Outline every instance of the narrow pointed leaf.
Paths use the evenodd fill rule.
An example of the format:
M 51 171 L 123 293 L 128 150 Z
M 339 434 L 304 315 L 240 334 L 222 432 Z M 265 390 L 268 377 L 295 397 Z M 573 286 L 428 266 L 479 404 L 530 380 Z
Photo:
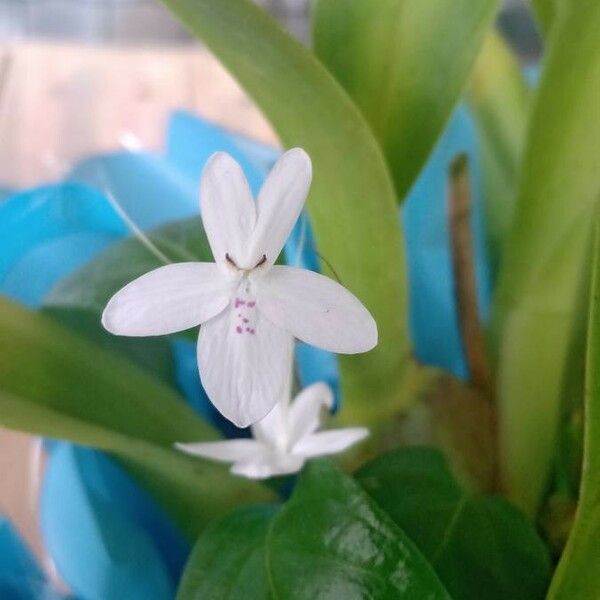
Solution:
M 493 32 L 487 35 L 472 72 L 468 88 L 467 99 L 478 124 L 481 140 L 484 173 L 486 216 L 486 230 L 494 271 L 498 267 L 513 219 L 517 186 L 530 102 L 530 92 L 524 79 L 518 60 L 499 33 Z
M 590 297 L 590 315 L 586 365 L 584 447 L 582 478 L 579 502 L 573 528 L 554 577 L 547 600 L 581 600 L 596 597 L 600 586 L 600 228 L 597 226 L 594 258 L 592 291 Z
M 318 0 L 314 15 L 314 44 L 316 53 L 353 98 L 371 126 L 384 152 L 394 180 L 399 202 L 404 199 L 442 131 L 464 88 L 487 29 L 492 21 L 498 2 L 494 0 L 354 0 L 343 2 L 336 0 Z
M 600 4 L 594 0 L 581 0 L 561 19 L 551 37 L 545 67 L 533 111 L 525 153 L 518 201 L 501 273 L 495 311 L 496 331 L 500 336 L 499 359 L 500 429 L 504 483 L 510 498 L 528 511 L 535 511 L 545 485 L 557 427 L 560 390 L 578 287 L 589 248 L 590 230 L 600 193 L 600 121 L 598 114 L 600 91 Z
M 305 148 L 313 162 L 313 183 L 308 201 L 308 208 L 319 252 L 333 268 L 345 286 L 365 304 L 377 321 L 381 335 L 378 348 L 367 354 L 341 358 L 345 402 L 344 419 L 362 412 L 365 419 L 373 418 L 373 413 L 398 409 L 399 385 L 409 356 L 404 253 L 398 224 L 393 186 L 380 150 L 367 124 L 354 104 L 314 56 L 278 26 L 275 20 L 249 0 L 162 0 L 165 4 L 212 50 L 254 99 L 275 128 L 284 146 Z
M 173 449 L 174 442 L 214 439 L 218 436 L 174 392 L 136 368 L 63 329 L 49 319 L 3 299 L 0 304 L 0 425 L 49 437 L 64 439 L 105 450 L 120 458 L 165 507 L 189 535 L 193 535 L 213 516 L 243 500 L 260 499 L 266 494 L 256 485 L 228 477 L 224 469 L 187 458 Z

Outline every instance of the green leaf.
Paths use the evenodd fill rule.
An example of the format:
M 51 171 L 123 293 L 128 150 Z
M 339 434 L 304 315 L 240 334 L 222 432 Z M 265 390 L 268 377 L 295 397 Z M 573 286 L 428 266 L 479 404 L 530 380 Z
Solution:
M 292 498 L 273 519 L 267 542 L 267 561 L 274 597 L 288 600 L 339 599 L 349 600 L 369 598 L 385 599 L 449 598 L 430 566 L 404 533 L 352 478 L 346 476 L 327 462 L 316 462 L 309 465 L 301 477 Z
M 499 359 L 500 438 L 504 484 L 510 499 L 530 513 L 536 509 L 545 486 L 556 437 L 561 385 L 580 278 L 588 250 L 590 231 L 600 192 L 600 120 L 598 116 L 600 69 L 600 4 L 595 0 L 581 0 L 557 24 L 550 41 L 543 75 L 533 110 L 523 165 L 520 189 L 513 225 L 501 271 L 495 309 L 496 335 L 500 336 Z
M 531 4 L 532 4 L 538 23 L 542 31 L 547 34 L 550 30 L 555 19 L 559 8 L 559 0 L 532 0 Z
M 410 355 L 408 331 L 405 262 L 393 185 L 377 142 L 357 108 L 314 56 L 279 27 L 272 17 L 248 0 L 162 0 L 215 54 L 253 98 L 277 131 L 285 147 L 302 146 L 313 159 L 314 175 L 308 207 L 319 251 L 336 272 L 345 286 L 358 296 L 373 314 L 379 326 L 379 346 L 371 353 L 341 358 L 344 402 L 343 420 L 365 422 L 374 420 L 384 412 L 392 412 L 409 400 L 401 388 L 404 371 Z
M 177 595 L 177 600 L 264 600 L 272 598 L 265 563 L 265 545 L 268 528 L 276 508 L 271 505 L 261 505 L 242 508 L 209 525 L 197 541 L 188 561 Z
M 573 528 L 557 569 L 548 596 L 549 600 L 585 600 L 597 597 L 600 586 L 600 228 L 597 224 L 594 258 L 592 291 L 590 298 L 590 316 L 586 364 L 585 407 L 585 432 L 584 453 L 580 497 Z
M 144 369 L 146 373 L 170 385 L 174 385 L 173 374 L 173 356 L 170 338 L 165 336 L 160 337 L 134 338 L 113 335 L 107 332 L 103 327 L 100 320 L 100 314 L 94 311 L 64 306 L 46 306 L 41 309 L 41 313 L 48 316 L 107 351 L 128 359 L 136 365 Z
M 217 435 L 172 390 L 125 361 L 119 359 L 61 327 L 47 318 L 2 298 L 0 307 L 0 424 L 10 428 L 96 447 L 114 454 L 124 462 L 165 507 L 189 535 L 197 533 L 211 517 L 220 514 L 242 501 L 260 500 L 269 495 L 256 485 L 230 478 L 222 468 L 186 457 L 173 449 L 174 442 L 214 439 Z
M 484 589 L 486 600 L 533 600 L 544 597 L 550 574 L 549 556 L 533 527 L 518 510 L 500 498 L 471 493 L 461 488 L 454 478 L 441 454 L 432 448 L 402 448 L 383 455 L 363 467 L 356 475 L 358 481 L 374 499 L 411 538 L 430 562 L 451 596 L 457 600 L 480 600 Z
M 399 200 L 403 200 L 425 162 L 460 97 L 487 30 L 495 14 L 497 0 L 390 0 L 318 0 L 314 16 L 314 44 L 316 53 L 356 102 L 371 126 L 382 147 L 393 176 Z
M 473 69 L 468 89 L 467 100 L 477 122 L 480 135 L 484 172 L 486 212 L 486 233 L 495 272 L 501 260 L 505 242 L 512 223 L 516 198 L 516 190 L 529 110 L 530 92 L 524 79 L 519 61 L 499 34 L 493 31 L 486 37 L 482 49 Z

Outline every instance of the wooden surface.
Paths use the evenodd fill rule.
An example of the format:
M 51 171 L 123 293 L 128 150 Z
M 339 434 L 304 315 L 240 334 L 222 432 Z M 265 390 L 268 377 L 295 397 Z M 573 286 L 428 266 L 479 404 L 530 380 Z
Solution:
M 208 51 L 196 46 L 178 48 L 136 49 L 27 43 L 0 48 L 0 187 L 24 187 L 60 179 L 73 162 L 93 153 L 122 148 L 159 150 L 162 146 L 166 120 L 173 108 L 187 108 L 232 129 L 269 143 L 276 144 L 276 137 L 263 117 L 235 82 Z M 38 494 L 43 475 L 44 460 L 39 441 L 23 434 L 0 430 L 0 511 L 9 516 L 54 580 L 61 585 L 41 541 L 37 516 Z

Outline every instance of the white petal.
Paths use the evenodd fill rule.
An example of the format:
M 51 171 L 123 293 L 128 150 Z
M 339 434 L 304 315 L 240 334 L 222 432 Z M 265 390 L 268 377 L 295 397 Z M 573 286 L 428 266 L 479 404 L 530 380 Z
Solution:
M 300 148 L 295 148 L 282 155 L 269 174 L 258 195 L 256 224 L 252 239 L 250 252 L 251 260 L 254 266 L 265 254 L 268 264 L 273 264 L 281 252 L 282 248 L 299 216 L 304 204 L 311 183 L 312 173 L 311 161 L 307 154 Z
M 187 443 L 176 443 L 175 447 L 184 453 L 224 462 L 234 462 L 242 460 L 248 460 L 253 456 L 257 458 L 261 457 L 264 453 L 263 445 L 252 439 L 233 439 L 213 442 Z
M 288 407 L 284 409 L 283 404 L 289 404 L 289 391 L 288 396 L 283 399 L 278 401 L 270 412 L 263 418 L 252 425 L 252 433 L 253 437 L 272 448 L 284 448 L 288 446 L 288 428 L 287 415 Z
M 289 443 L 292 446 L 301 439 L 316 431 L 320 425 L 321 421 L 321 416 L 323 408 L 331 409 L 333 405 L 333 394 L 331 389 L 326 383 L 318 382 L 306 388 L 296 396 L 289 409 L 288 423 L 289 431 Z
M 227 254 L 240 268 L 249 268 L 255 265 L 246 264 L 247 252 L 250 238 L 256 222 L 256 213 L 255 206 L 247 180 L 239 164 L 230 156 L 223 152 L 217 152 L 210 157 L 202 173 L 200 189 L 200 200 L 202 220 L 216 263 L 225 264 Z
M 377 326 L 371 314 L 357 298 L 337 282 L 317 273 L 302 269 L 276 265 L 264 277 L 258 290 L 260 303 L 267 317 L 276 324 L 292 333 L 297 338 L 307 343 L 333 352 L 351 354 L 369 351 L 377 344 Z
M 185 330 L 198 325 L 220 313 L 228 304 L 231 292 L 231 285 L 227 282 L 218 266 L 213 263 L 198 263 L 191 262 L 173 264 L 158 268 L 145 274 L 128 284 L 112 297 L 105 308 L 102 317 L 102 324 L 111 333 L 130 336 L 142 336 L 163 335 Z
M 246 427 L 263 418 L 285 394 L 291 366 L 293 339 L 289 333 L 274 325 L 253 306 L 254 314 L 250 323 L 244 324 L 239 315 L 245 315 L 232 304 L 230 308 L 202 326 L 198 346 L 198 361 L 201 380 L 210 400 L 223 415 L 239 427 Z
M 369 435 L 368 429 L 360 427 L 324 431 L 315 433 L 304 438 L 297 443 L 293 449 L 293 453 L 302 456 L 306 458 L 333 454 L 341 452 Z
M 265 479 L 270 477 L 295 473 L 301 469 L 305 461 L 303 457 L 299 456 L 270 454 L 259 460 L 248 460 L 237 462 L 231 468 L 232 473 L 253 479 Z

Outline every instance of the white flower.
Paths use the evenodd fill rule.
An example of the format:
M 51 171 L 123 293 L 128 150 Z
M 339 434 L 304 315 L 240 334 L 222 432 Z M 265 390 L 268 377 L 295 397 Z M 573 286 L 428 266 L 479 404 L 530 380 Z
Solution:
M 202 220 L 216 263 L 185 262 L 160 267 L 131 282 L 113 296 L 104 310 L 102 321 L 107 330 L 118 335 L 143 336 L 171 334 L 202 324 L 198 342 L 198 361 L 201 380 L 210 399 L 224 416 L 241 428 L 262 419 L 284 395 L 295 337 L 307 343 L 338 353 L 356 353 L 368 351 L 377 344 L 377 327 L 371 315 L 355 296 L 333 280 L 311 271 L 274 264 L 302 209 L 311 181 L 311 164 L 308 156 L 302 149 L 292 149 L 280 158 L 267 178 L 255 204 L 241 167 L 226 153 L 216 153 L 210 158 L 203 172 L 200 191 Z
M 368 430 L 362 427 L 338 429 L 317 432 L 323 407 L 331 410 L 333 397 L 331 390 L 325 383 L 318 383 L 310 386 L 302 391 L 291 404 L 278 402 L 270 413 L 263 419 L 252 426 L 253 439 L 234 439 L 215 442 L 176 444 L 177 449 L 190 454 L 223 462 L 232 463 L 231 472 L 252 479 L 260 479 L 298 472 L 309 458 L 333 454 L 343 451 L 368 435 Z

